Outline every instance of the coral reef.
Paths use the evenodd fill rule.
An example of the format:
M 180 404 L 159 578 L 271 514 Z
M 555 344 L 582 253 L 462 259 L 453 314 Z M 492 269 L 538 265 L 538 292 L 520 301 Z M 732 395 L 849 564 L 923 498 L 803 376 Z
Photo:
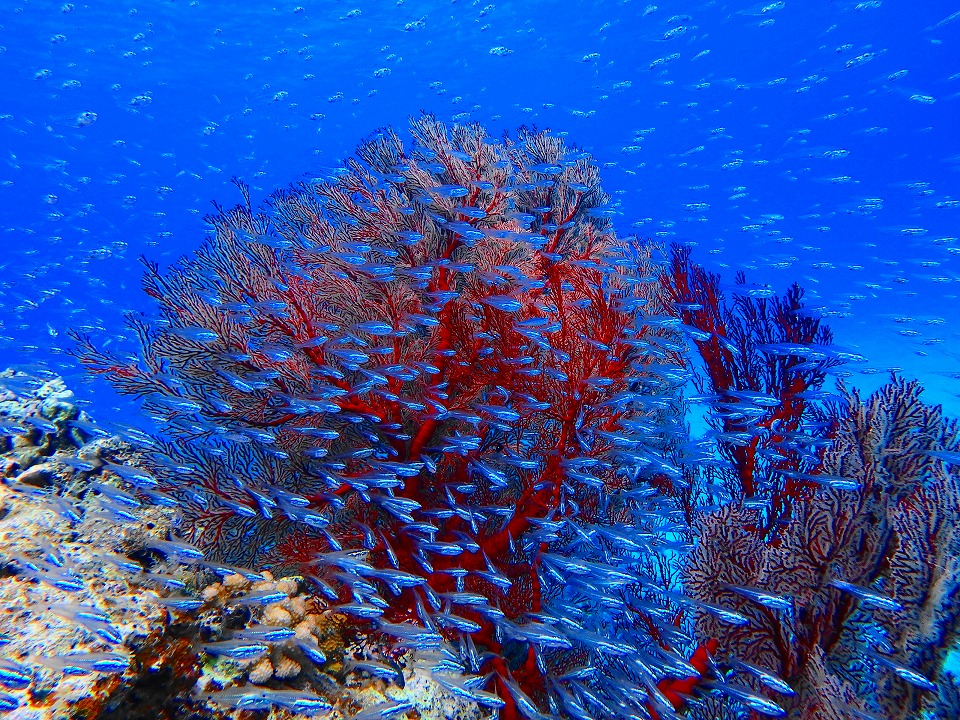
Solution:
M 277 706 L 273 717 L 308 716 L 346 717 L 389 701 L 426 719 L 479 717 L 478 710 L 417 670 L 415 661 L 391 667 L 393 686 L 385 686 L 377 664 L 368 662 L 372 648 L 358 642 L 346 618 L 320 610 L 300 577 L 274 579 L 269 572 L 255 573 L 190 561 L 188 545 L 171 539 L 180 518 L 173 508 L 133 502 L 120 486 L 118 472 L 132 472 L 143 453 L 116 437 L 100 437 L 108 432 L 81 412 L 59 379 L 37 378 L 6 372 L 0 382 L 9 391 L 0 402 L 7 450 L 2 456 L 7 475 L 0 487 L 3 575 L 0 579 L 0 609 L 3 619 L 4 660 L 0 661 L 3 707 L 31 720 L 74 718 L 196 718 L 204 720 L 245 717 L 246 709 L 265 705 L 258 692 Z
M 277 192 L 258 210 L 239 181 L 244 204 L 210 216 L 213 233 L 196 253 L 164 270 L 148 260 L 144 284 L 160 313 L 129 317 L 139 354 L 118 357 L 78 334 L 75 354 L 89 371 L 138 399 L 155 432 L 93 422 L 76 408 L 62 385 L 11 373 L 0 377 L 4 443 L 1 608 L 26 630 L 9 636 L 0 668 L 1 703 L 31 717 L 274 717 L 473 719 L 872 718 L 955 717 L 960 694 L 944 662 L 957 642 L 960 428 L 922 400 L 919 385 L 896 378 L 865 400 L 832 376 L 860 357 L 840 347 L 794 285 L 781 296 L 738 275 L 730 286 L 692 261 L 690 250 L 615 237 L 611 206 L 590 156 L 548 132 L 525 129 L 494 142 L 479 125 L 445 125 L 425 114 L 411 121 L 411 145 L 387 128 L 364 142 L 338 173 Z M 699 412 L 710 430 L 694 439 L 687 424 Z
M 164 428 L 163 439 L 145 459 L 160 493 L 182 507 L 186 536 L 211 557 L 248 566 L 301 573 L 333 607 L 401 647 L 449 647 L 461 669 L 484 677 L 479 685 L 460 681 L 455 691 L 510 718 L 560 712 L 581 716 L 672 708 L 656 684 L 691 672 L 675 645 L 669 616 L 670 512 L 644 478 L 650 471 L 681 477 L 662 457 L 681 429 L 677 389 L 684 379 L 673 360 L 684 345 L 663 311 L 653 248 L 615 241 L 597 171 L 588 156 L 547 133 L 521 130 L 516 138 L 492 143 L 479 125 L 446 127 L 428 115 L 411 122 L 411 150 L 389 129 L 366 141 L 335 179 L 277 192 L 263 212 L 244 205 L 209 218 L 216 233 L 195 255 L 164 272 L 150 264 L 144 287 L 160 303 L 160 321 L 130 319 L 143 344 L 139 361 L 111 357 L 80 337 L 79 357 L 92 372 L 105 375 L 121 392 L 136 394 Z
M 696 342 L 702 362 L 696 381 L 708 400 L 707 418 L 717 445 L 717 463 L 690 470 L 690 489 L 681 494 L 697 543 L 685 568 L 683 588 L 702 604 L 694 635 L 718 640 L 715 679 L 736 676 L 738 687 L 723 682 L 714 688 L 756 713 L 802 718 L 877 714 L 885 718 L 914 718 L 937 702 L 938 687 L 948 695 L 952 688 L 935 683 L 957 638 L 958 474 L 958 426 L 921 401 L 919 385 L 896 378 L 864 402 L 840 383 L 835 394 L 822 390 L 826 374 L 853 355 L 831 345 L 831 333 L 803 310 L 801 291 L 794 285 L 782 299 L 747 286 L 741 276 L 733 287 L 734 301 L 727 307 L 718 278 L 691 262 L 687 249 L 674 250 L 669 286 L 686 321 L 705 333 Z

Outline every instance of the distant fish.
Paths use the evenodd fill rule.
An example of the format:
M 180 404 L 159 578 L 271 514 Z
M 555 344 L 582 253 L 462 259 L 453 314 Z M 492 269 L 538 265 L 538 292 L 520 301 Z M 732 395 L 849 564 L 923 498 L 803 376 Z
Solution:
M 930 31 L 941 28 L 960 19 L 960 11 L 956 11 L 942 19 L 936 23 L 931 27 L 925 30 Z

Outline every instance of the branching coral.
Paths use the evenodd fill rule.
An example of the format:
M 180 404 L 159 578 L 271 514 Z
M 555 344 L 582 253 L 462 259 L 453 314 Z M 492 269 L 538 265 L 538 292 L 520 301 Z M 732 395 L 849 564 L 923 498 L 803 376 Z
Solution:
M 689 488 L 668 489 L 685 507 L 697 546 L 689 557 L 683 585 L 698 604 L 695 637 L 718 639 L 717 679 L 736 675 L 736 686 L 721 682 L 714 688 L 756 714 L 825 717 L 830 712 L 882 712 L 884 717 L 914 717 L 933 700 L 934 683 L 956 634 L 957 480 L 957 428 L 919 400 L 920 386 L 896 379 L 865 402 L 840 386 L 840 396 L 822 390 L 827 375 L 836 366 L 857 356 L 831 345 L 832 333 L 803 308 L 801 288 L 794 286 L 781 298 L 738 277 L 728 306 L 718 277 L 692 262 L 687 248 L 674 248 L 670 272 L 661 277 L 684 321 L 692 326 L 700 360 L 692 364 L 720 461 L 688 470 Z M 690 689 L 702 694 L 709 678 Z
M 510 717 L 607 717 L 674 712 L 662 689 L 693 671 L 675 649 L 684 642 L 671 612 L 672 506 L 645 480 L 681 477 L 664 456 L 681 431 L 677 332 L 664 320 L 663 290 L 652 248 L 614 239 L 596 168 L 587 156 L 547 133 L 526 130 L 495 144 L 478 125 L 448 127 L 425 115 L 412 121 L 412 149 L 387 129 L 365 142 L 335 178 L 276 193 L 263 211 L 246 204 L 210 217 L 216 233 L 195 255 L 164 272 L 149 262 L 145 290 L 160 303 L 161 320 L 130 319 L 143 344 L 140 360 L 114 358 L 80 337 L 78 355 L 92 372 L 105 375 L 121 392 L 136 394 L 165 431 L 147 461 L 156 484 L 140 483 L 143 494 L 181 506 L 187 536 L 214 558 L 257 568 L 294 569 L 310 578 L 327 603 L 399 647 L 441 647 L 450 652 L 437 663 L 489 675 L 485 687 L 457 682 L 451 688 Z
M 784 680 L 795 696 L 778 700 L 792 718 L 823 717 L 830 707 L 877 713 L 886 718 L 912 718 L 936 702 L 935 682 L 958 633 L 956 557 L 958 553 L 957 472 L 950 467 L 960 446 L 956 425 L 944 421 L 938 409 L 922 404 L 918 385 L 896 379 L 863 403 L 855 392 L 845 393 L 835 438 L 814 473 L 846 480 L 850 487 L 825 487 L 795 500 L 789 521 L 781 524 L 774 543 L 757 533 L 758 509 L 736 504 L 702 515 L 696 531 L 702 542 L 690 557 L 686 587 L 695 598 L 733 610 L 747 620 L 735 629 L 706 613 L 698 619 L 697 632 L 723 639 L 718 656 L 759 691 L 765 685 L 758 673 L 741 672 L 744 660 Z

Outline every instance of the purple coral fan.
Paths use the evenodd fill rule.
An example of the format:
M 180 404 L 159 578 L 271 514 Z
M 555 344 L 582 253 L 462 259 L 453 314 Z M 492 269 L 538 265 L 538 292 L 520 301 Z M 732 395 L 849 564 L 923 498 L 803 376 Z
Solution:
M 677 248 L 664 281 L 684 319 L 701 333 L 695 339 L 700 358 L 695 382 L 703 395 L 717 457 L 702 467 L 687 466 L 688 488 L 667 488 L 686 510 L 698 546 L 689 555 L 682 585 L 698 604 L 695 636 L 718 640 L 714 659 L 717 677 L 731 681 L 712 685 L 712 695 L 720 693 L 755 715 L 830 718 L 863 717 L 911 718 L 936 705 L 951 706 L 951 686 L 943 663 L 958 634 L 956 558 L 960 552 L 958 497 L 960 490 L 960 429 L 937 408 L 922 403 L 920 385 L 895 378 L 865 401 L 841 384 L 835 394 L 824 387 L 826 375 L 857 356 L 833 345 L 831 331 L 803 307 L 801 289 L 795 285 L 782 297 L 753 291 L 742 276 L 730 289 L 734 299 L 727 305 L 718 277 L 691 262 L 689 250 Z M 694 718 L 734 717 L 733 711 L 708 703 L 693 707 Z

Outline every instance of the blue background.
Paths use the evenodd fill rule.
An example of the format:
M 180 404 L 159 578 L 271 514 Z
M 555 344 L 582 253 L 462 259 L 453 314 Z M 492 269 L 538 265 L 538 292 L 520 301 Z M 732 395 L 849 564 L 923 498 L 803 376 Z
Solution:
M 959 415 L 960 367 L 957 358 L 960 179 L 960 15 L 954 2 L 788 0 L 784 2 L 558 2 L 376 1 L 276 3 L 166 2 L 73 4 L 1 1 L 0 18 L 0 366 L 52 367 L 98 410 L 121 402 L 83 378 L 63 351 L 68 327 L 85 329 L 115 348 L 133 350 L 121 321 L 123 311 L 150 308 L 139 286 L 141 254 L 165 264 L 199 245 L 212 199 L 227 206 L 241 201 L 231 176 L 250 182 L 256 200 L 296 180 L 330 170 L 373 130 L 428 109 L 444 120 L 483 122 L 494 136 L 525 123 L 564 132 L 595 156 L 620 213 L 614 220 L 621 233 L 697 244 L 694 257 L 732 281 L 736 269 L 781 291 L 794 280 L 807 287 L 810 305 L 826 315 L 840 345 L 863 352 L 869 362 L 847 367 L 854 385 L 873 388 L 893 367 L 925 380 L 929 397 Z

